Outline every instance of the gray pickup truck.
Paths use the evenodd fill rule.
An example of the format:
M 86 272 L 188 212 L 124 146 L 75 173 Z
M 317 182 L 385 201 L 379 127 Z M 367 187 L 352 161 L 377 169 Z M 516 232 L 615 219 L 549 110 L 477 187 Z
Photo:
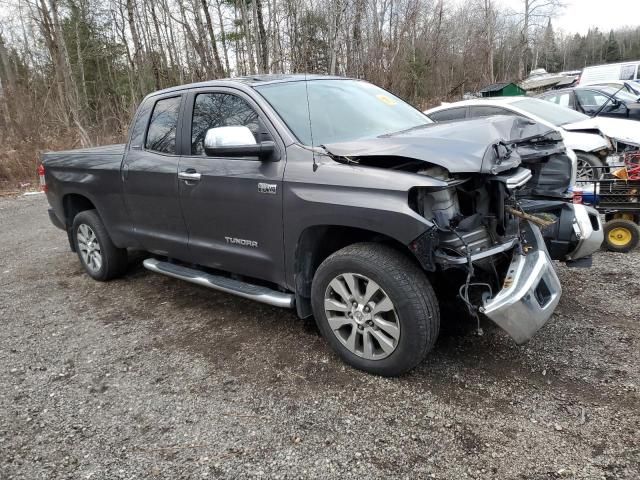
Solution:
M 565 149 L 559 133 L 522 118 L 504 116 L 437 125 L 430 124 L 423 114 L 393 95 L 367 82 L 337 77 L 286 75 L 219 80 L 170 88 L 146 96 L 135 115 L 127 144 L 44 154 L 39 173 L 51 207 L 49 213 L 53 224 L 67 232 L 69 242 L 90 277 L 104 282 L 126 273 L 128 249 L 148 252 L 143 266 L 152 271 L 279 307 L 295 309 L 302 319 L 313 315 L 321 332 L 340 357 L 356 368 L 386 376 L 399 375 L 420 363 L 437 340 L 442 312 L 461 307 L 472 318 L 488 317 L 519 343 L 525 342 L 551 317 L 562 292 L 551 259 L 586 266 L 603 239 L 597 212 L 571 203 L 568 191 L 575 173 L 575 157 Z

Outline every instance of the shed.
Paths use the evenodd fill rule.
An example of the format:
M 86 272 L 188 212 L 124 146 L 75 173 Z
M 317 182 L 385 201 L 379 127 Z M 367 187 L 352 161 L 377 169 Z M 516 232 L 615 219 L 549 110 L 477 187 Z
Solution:
M 495 83 L 484 88 L 480 90 L 481 97 L 517 96 L 521 96 L 525 95 L 525 91 L 517 85 L 513 83 Z

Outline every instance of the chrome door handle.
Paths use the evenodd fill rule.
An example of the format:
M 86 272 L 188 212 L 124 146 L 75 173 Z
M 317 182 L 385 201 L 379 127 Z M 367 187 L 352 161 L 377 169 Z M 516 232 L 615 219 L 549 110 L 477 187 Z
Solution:
M 199 181 L 201 178 L 201 174 L 194 171 L 193 172 L 189 171 L 183 171 L 178 173 L 178 178 L 182 180 L 191 181 Z

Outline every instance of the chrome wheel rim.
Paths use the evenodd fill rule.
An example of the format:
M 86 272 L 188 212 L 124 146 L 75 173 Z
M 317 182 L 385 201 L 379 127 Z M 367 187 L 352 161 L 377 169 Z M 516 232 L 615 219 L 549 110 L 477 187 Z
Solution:
M 591 180 L 595 178 L 593 167 L 586 161 L 578 158 L 577 163 L 577 175 L 576 173 L 577 180 Z
M 84 263 L 91 271 L 96 272 L 101 269 L 103 261 L 100 245 L 94 232 L 91 227 L 85 224 L 81 224 L 78 228 L 77 235 L 78 248 Z
M 351 273 L 345 273 L 337 276 L 330 282 L 325 291 L 324 306 L 327 321 L 334 335 L 350 352 L 360 357 L 370 360 L 378 360 L 388 357 L 397 347 L 400 337 L 400 324 L 394 304 L 384 290 L 374 281 L 363 275 Z

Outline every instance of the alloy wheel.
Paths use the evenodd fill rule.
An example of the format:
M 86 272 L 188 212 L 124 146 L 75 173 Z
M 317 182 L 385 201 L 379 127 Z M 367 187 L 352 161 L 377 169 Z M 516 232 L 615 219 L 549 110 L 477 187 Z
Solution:
M 394 304 L 384 290 L 374 281 L 363 275 L 352 273 L 345 273 L 337 276 L 330 282 L 325 291 L 324 306 L 326 317 L 331 329 L 339 341 L 352 353 L 360 357 L 370 360 L 379 360 L 387 357 L 397 348 L 400 337 L 400 324 Z
M 95 272 L 99 271 L 102 266 L 103 260 L 101 248 L 95 233 L 89 225 L 84 224 L 80 224 L 77 230 L 78 249 L 85 264 L 91 271 Z

